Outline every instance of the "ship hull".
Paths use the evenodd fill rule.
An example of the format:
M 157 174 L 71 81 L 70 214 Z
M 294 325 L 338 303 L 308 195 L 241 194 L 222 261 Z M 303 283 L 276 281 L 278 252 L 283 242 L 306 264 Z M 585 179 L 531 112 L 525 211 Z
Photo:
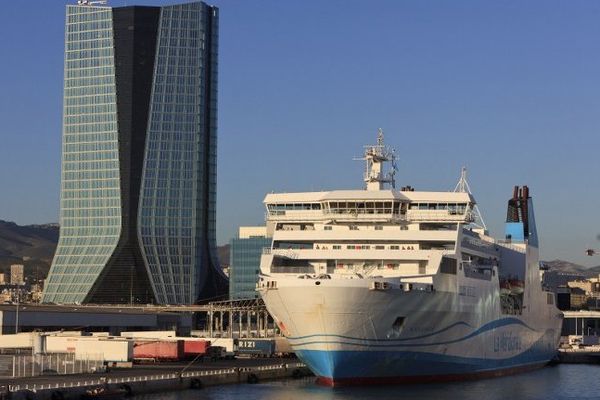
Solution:
M 316 287 L 312 281 L 300 284 L 280 282 L 277 290 L 262 291 L 262 296 L 270 312 L 275 318 L 297 355 L 316 375 L 320 383 L 328 385 L 374 384 L 462 380 L 507 375 L 541 367 L 555 357 L 562 319 L 550 308 L 541 307 L 536 313 L 533 309 L 525 315 L 503 315 L 493 299 L 499 298 L 497 289 L 493 290 L 490 285 L 483 285 L 476 290 L 483 295 L 475 299 L 453 293 L 391 290 L 377 293 L 357 281 L 350 286 L 342 280 L 329 280 Z
M 542 368 L 548 364 L 548 360 L 542 362 L 510 367 L 467 373 L 452 373 L 433 375 L 409 375 L 395 376 L 373 377 L 374 376 L 363 377 L 343 378 L 317 377 L 317 383 L 324 386 L 336 387 L 343 386 L 357 386 L 380 385 L 429 383 L 464 381 L 499 377 L 513 375 L 531 371 Z

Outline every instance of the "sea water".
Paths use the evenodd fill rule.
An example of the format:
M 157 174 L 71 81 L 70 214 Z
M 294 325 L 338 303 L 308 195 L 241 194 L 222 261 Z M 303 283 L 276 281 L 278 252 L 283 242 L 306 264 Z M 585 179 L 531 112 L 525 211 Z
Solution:
M 408 384 L 389 386 L 376 386 L 331 388 L 317 385 L 314 378 L 293 379 L 252 384 L 224 385 L 195 390 L 179 391 L 135 396 L 133 400 L 295 400 L 304 399 L 327 400 L 347 400 L 370 399 L 385 400 L 389 399 L 432 400 L 460 399 L 465 400 L 509 400 L 600 399 L 600 365 L 565 364 L 554 366 L 550 366 L 531 372 L 505 377 L 462 382 L 426 384 Z

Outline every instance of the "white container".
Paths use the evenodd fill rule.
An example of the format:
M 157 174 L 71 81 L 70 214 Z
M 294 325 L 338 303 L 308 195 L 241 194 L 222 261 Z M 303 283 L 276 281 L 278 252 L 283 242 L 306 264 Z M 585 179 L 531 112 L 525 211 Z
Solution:
M 121 338 L 93 337 L 75 337 L 53 336 L 46 336 L 46 353 L 75 353 L 75 357 L 82 360 L 87 359 L 99 359 L 111 362 L 124 362 L 132 360 L 133 354 L 133 341 L 128 340 Z
M 176 331 L 132 331 L 128 332 L 121 332 L 120 336 L 123 337 L 139 338 L 162 339 L 175 339 L 177 335 L 176 336 Z
M 33 348 L 33 333 L 19 333 L 17 334 L 0 335 L 0 348 L 4 349 L 25 348 Z
M 236 354 L 238 349 L 237 348 L 237 340 L 230 338 L 203 338 L 203 340 L 210 341 L 210 346 L 217 346 L 225 348 L 226 354 L 228 356 L 232 356 Z

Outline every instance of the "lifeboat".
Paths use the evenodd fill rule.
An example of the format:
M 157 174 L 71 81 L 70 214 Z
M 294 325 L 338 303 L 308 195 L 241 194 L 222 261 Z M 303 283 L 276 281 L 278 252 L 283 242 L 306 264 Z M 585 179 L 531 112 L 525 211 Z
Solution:
M 503 295 L 510 295 L 511 293 L 511 286 L 508 280 L 501 280 L 499 286 L 500 284 L 500 294 Z
M 512 294 L 522 294 L 524 291 L 524 281 L 514 279 L 509 281 L 510 286 Z

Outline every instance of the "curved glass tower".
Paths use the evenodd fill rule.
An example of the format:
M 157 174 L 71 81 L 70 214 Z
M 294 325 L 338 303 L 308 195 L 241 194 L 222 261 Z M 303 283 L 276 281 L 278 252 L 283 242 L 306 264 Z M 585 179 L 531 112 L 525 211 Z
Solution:
M 67 6 L 60 239 L 43 295 L 43 302 L 66 303 L 135 303 L 188 304 L 219 297 L 227 292 L 227 285 L 216 256 L 215 227 L 218 9 L 200 2 L 164 7 L 131 7 L 113 8 L 84 5 Z

